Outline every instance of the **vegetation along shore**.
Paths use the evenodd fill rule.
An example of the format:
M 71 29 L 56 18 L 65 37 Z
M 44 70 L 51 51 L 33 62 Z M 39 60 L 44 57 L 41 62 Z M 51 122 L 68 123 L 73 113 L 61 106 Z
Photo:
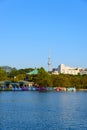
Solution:
M 41 87 L 47 87 L 47 86 L 52 88 L 56 87 L 65 88 L 73 87 L 77 89 L 78 90 L 87 90 L 87 75 L 79 75 L 81 74 L 76 75 L 62 74 L 56 75 L 46 72 L 44 68 L 39 68 L 37 69 L 37 73 L 31 73 L 34 72 L 34 69 L 32 68 L 21 69 L 17 70 L 18 69 L 13 69 L 10 73 L 6 73 L 3 69 L 2 71 L 2 68 L 0 68 L 0 87 L 2 86 L 2 82 L 4 81 L 6 82 L 8 81 L 12 83 L 18 83 L 20 81 L 25 81 L 30 83 L 35 86 L 35 85 Z

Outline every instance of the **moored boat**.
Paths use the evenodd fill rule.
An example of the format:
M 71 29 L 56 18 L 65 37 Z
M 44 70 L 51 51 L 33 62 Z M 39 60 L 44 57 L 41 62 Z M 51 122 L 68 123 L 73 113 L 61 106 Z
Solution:
M 68 90 L 66 91 L 71 92 L 76 92 L 76 88 L 75 87 L 71 87 L 66 89 Z

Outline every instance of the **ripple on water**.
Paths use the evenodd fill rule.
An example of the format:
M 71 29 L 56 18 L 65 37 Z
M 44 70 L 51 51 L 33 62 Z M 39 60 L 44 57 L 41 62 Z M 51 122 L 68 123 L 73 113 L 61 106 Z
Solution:
M 87 130 L 87 124 L 86 126 L 87 120 L 87 100 L 83 100 L 87 98 L 87 93 L 80 92 L 72 93 L 61 93 L 51 92 L 47 93 L 29 92 L 3 92 L 1 93 L 0 94 L 0 130 Z

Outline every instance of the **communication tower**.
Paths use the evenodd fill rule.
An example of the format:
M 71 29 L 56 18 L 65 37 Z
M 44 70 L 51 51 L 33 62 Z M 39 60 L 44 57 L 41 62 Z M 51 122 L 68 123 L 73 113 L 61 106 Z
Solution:
M 48 72 L 52 71 L 50 70 L 51 68 L 50 56 L 48 56 Z

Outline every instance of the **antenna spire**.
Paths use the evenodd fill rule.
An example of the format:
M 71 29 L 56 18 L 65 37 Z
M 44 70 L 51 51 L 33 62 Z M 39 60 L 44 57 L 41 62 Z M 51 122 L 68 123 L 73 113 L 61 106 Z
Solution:
M 52 71 L 50 70 L 51 68 L 50 69 L 51 64 L 50 59 L 50 54 L 48 57 L 48 72 Z

